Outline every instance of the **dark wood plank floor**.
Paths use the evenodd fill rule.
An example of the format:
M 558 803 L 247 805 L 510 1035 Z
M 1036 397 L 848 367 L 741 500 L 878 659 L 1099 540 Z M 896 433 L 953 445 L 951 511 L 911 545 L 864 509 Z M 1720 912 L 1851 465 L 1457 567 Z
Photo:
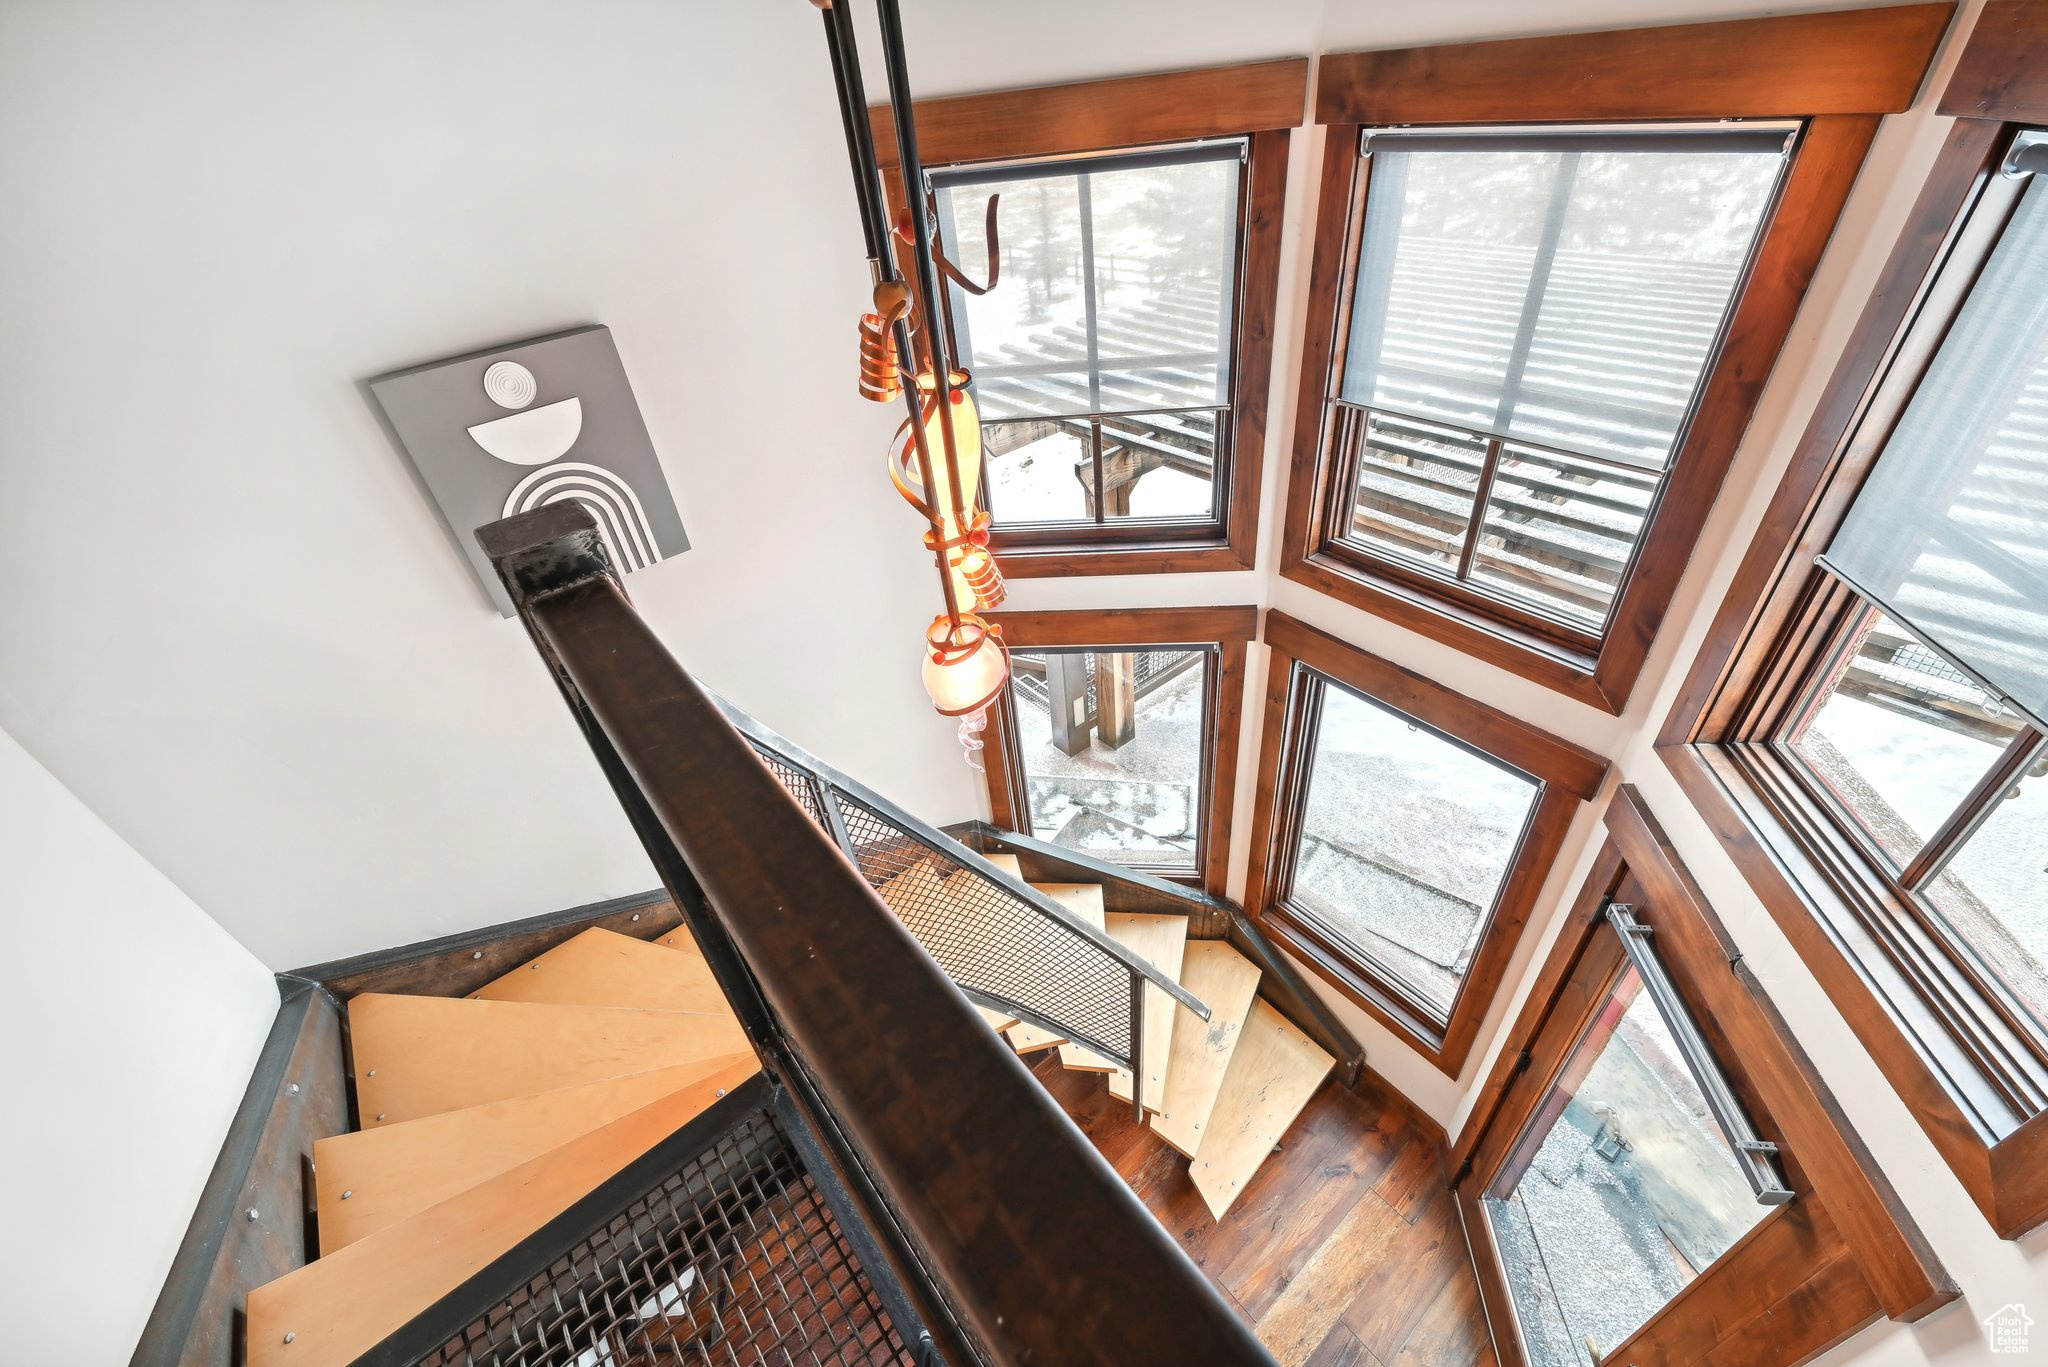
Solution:
M 1283 1367 L 1495 1367 L 1473 1270 L 1444 1179 L 1442 1143 L 1401 1098 L 1365 1082 L 1356 1092 L 1327 1081 L 1223 1220 L 1214 1221 L 1188 1175 L 1186 1160 L 1132 1119 L 1129 1105 L 1110 1097 L 1102 1075 L 1064 1070 L 1051 1050 L 1032 1062 L 1041 1081 L 1164 1225 L 1253 1325 Z

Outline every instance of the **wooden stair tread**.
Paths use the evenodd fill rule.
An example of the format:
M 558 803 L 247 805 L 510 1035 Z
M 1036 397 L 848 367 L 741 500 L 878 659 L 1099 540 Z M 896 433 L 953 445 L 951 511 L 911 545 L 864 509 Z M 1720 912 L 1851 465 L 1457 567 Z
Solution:
M 327 1367 L 351 1362 L 678 1129 L 705 1108 L 694 1089 L 684 1089 L 652 1103 L 250 1292 L 247 1301 L 248 1367 Z
M 674 1093 L 695 1087 L 704 1105 L 759 1071 L 753 1054 L 733 1054 L 475 1106 L 315 1141 L 314 1156 L 321 1255 L 326 1257 L 368 1235 L 395 1224 L 469 1188 Z
M 1002 1034 L 1020 1023 L 1015 1015 L 1000 1012 L 976 1004 L 975 1008 L 992 1030 Z
M 1335 1065 L 1333 1057 L 1262 999 L 1256 1000 L 1234 1047 L 1205 1132 L 1191 1164 L 1191 1178 L 1215 1217 L 1220 1220 Z
M 727 1003 L 704 960 L 685 934 L 683 943 L 670 947 L 652 944 L 600 927 L 592 927 L 481 988 L 474 996 L 486 1000 L 626 1007 L 651 1010 L 729 1014 Z
M 1019 882 L 1023 882 L 1023 875 L 1017 856 L 1006 852 L 983 855 L 986 860 Z
M 1114 939 L 1178 982 L 1187 945 L 1187 917 L 1169 914 L 1107 913 L 1104 927 Z M 1146 1074 L 1144 1106 L 1155 1113 L 1162 1105 L 1175 1017 L 1180 1007 L 1174 998 L 1155 985 L 1146 984 L 1142 1022 L 1143 1058 Z M 1132 1075 L 1128 1069 L 1116 1069 L 1110 1074 L 1109 1091 L 1124 1101 L 1133 1101 Z
M 1168 1056 L 1166 1080 L 1158 1110 L 1150 1119 L 1151 1128 L 1182 1154 L 1192 1157 L 1197 1152 L 1243 1024 L 1251 1013 L 1261 970 L 1221 940 L 1199 940 L 1186 943 L 1179 981 L 1211 1010 L 1207 1023 L 1178 1003 Z
M 938 872 L 934 859 L 927 857 L 887 881 L 877 889 L 878 895 L 900 917 L 909 917 L 921 906 L 928 907 L 951 901 L 944 891 L 945 877 Z
M 1028 1024 L 1020 1024 L 1007 1032 L 1014 1049 L 1021 1054 L 1054 1047 L 1059 1048 L 1063 1065 L 1090 1071 L 1107 1071 L 1111 1065 L 1091 1051 L 1067 1041 L 1064 1037 Z M 1061 883 L 1045 883 L 1028 885 L 1055 901 L 1079 919 L 1098 929 L 1104 928 L 1102 890 L 1099 884 Z
M 349 1023 L 359 1111 L 364 1129 L 524 1095 L 753 1050 L 732 1015 L 688 1014 L 605 1007 L 362 993 L 349 1002 Z
M 1024 1023 L 1020 1023 L 1003 1032 L 1016 1053 L 1026 1054 L 1064 1046 L 1068 1043 L 1067 1038 Z

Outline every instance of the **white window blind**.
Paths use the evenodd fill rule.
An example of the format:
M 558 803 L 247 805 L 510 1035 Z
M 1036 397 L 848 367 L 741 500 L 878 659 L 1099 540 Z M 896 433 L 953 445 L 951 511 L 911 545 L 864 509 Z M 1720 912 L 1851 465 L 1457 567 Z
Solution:
M 2048 718 L 2048 189 L 2036 175 L 2021 198 L 2001 237 L 1822 562 L 2040 721 Z
M 1667 466 L 1782 178 L 1789 127 L 1779 124 L 1630 131 L 1614 129 L 1371 134 L 1369 187 L 1340 398 L 1347 403 L 1659 469 Z

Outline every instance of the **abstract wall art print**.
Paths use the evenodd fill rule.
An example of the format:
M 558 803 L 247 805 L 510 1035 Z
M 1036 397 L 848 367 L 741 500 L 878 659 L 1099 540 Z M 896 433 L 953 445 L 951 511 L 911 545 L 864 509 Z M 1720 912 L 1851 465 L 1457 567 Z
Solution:
M 609 328 L 594 325 L 382 375 L 368 384 L 492 600 L 506 617 L 515 611 L 473 536 L 476 528 L 510 515 L 568 499 L 589 506 L 621 572 L 643 569 L 690 546 Z

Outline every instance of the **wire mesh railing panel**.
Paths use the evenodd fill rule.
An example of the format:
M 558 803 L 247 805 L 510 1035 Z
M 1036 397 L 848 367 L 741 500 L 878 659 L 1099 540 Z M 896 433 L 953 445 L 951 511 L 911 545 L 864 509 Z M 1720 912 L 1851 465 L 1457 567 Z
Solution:
M 820 808 L 817 787 L 813 778 L 808 772 L 791 764 L 771 748 L 749 737 L 749 742 L 771 772 L 810 817 L 823 828 L 828 824 Z
M 770 1111 L 755 1111 L 644 1193 L 440 1348 L 417 1360 L 419 1367 L 908 1367 L 914 1362 L 796 1151 Z
M 860 871 L 942 968 L 960 986 L 1036 1016 L 1073 1037 L 1105 1050 L 1120 1064 L 1129 1062 L 1130 969 L 1101 947 L 1000 884 L 957 863 L 862 802 L 833 790 Z

